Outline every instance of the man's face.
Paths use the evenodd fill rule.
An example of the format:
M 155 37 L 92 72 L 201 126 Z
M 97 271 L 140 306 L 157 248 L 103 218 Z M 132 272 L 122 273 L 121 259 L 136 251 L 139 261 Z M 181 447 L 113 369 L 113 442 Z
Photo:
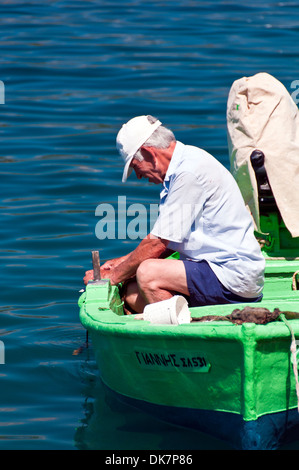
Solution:
M 164 178 L 160 169 L 158 159 L 149 155 L 145 152 L 142 152 L 144 159 L 143 161 L 140 161 L 135 158 L 134 157 L 130 165 L 134 170 L 138 179 L 147 178 L 149 182 L 157 184 L 163 183 Z

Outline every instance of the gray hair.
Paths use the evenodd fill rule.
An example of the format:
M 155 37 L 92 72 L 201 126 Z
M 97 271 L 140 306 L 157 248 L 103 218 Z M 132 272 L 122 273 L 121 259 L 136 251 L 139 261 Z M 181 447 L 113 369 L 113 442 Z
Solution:
M 143 145 L 148 147 L 163 148 L 163 149 L 168 148 L 173 141 L 176 141 L 175 137 L 172 131 L 161 124 L 153 133 L 151 136 Z M 142 161 L 144 158 L 141 153 L 141 149 L 138 149 L 134 156 L 137 160 Z M 152 124 L 157 121 L 157 118 L 147 114 L 148 121 Z

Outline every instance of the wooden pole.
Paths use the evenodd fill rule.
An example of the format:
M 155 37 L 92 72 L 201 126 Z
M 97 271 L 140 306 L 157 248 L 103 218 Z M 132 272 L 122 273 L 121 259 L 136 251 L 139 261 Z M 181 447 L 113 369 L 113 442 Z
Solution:
M 92 251 L 92 259 L 94 275 L 94 281 L 97 281 L 101 279 L 100 268 L 100 263 L 99 252 L 97 251 Z

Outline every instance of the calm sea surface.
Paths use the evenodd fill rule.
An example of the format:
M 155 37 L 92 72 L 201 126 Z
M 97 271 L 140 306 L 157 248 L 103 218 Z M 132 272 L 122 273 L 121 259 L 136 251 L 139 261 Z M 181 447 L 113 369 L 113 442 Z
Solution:
M 0 3 L 0 76 L 5 88 L 5 104 L 0 105 L 0 152 L 1 194 L 0 257 L 1 261 L 0 338 L 5 347 L 5 364 L 0 366 L 0 449 L 228 449 L 225 444 L 196 432 L 190 432 L 160 423 L 152 418 L 106 398 L 94 360 L 92 347 L 77 357 L 72 354 L 85 340 L 85 332 L 79 321 L 77 302 L 85 270 L 91 269 L 91 250 L 99 249 L 102 261 L 128 252 L 138 244 L 133 240 L 99 240 L 95 234 L 97 206 L 102 203 L 117 204 L 118 196 L 126 196 L 128 204 L 139 202 L 145 204 L 158 203 L 159 187 L 138 181 L 133 175 L 126 185 L 121 184 L 122 164 L 115 150 L 115 136 L 123 122 L 139 114 L 152 114 L 172 129 L 182 142 L 203 147 L 228 167 L 226 135 L 226 100 L 232 82 L 243 76 L 265 71 L 275 76 L 292 92 L 292 82 L 299 79 L 299 4 L 294 1 L 268 2 L 161 0 L 131 0 L 39 1 L 7 0 Z M 299 449 L 299 442 L 287 447 Z

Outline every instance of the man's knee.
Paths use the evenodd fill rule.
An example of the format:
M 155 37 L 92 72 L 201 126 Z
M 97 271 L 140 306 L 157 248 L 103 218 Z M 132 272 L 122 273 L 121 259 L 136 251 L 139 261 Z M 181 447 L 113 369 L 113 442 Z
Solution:
M 149 259 L 148 260 L 144 260 L 139 266 L 136 273 L 136 277 L 138 285 L 142 288 L 143 286 L 152 287 L 156 284 L 156 269 L 155 260 Z

